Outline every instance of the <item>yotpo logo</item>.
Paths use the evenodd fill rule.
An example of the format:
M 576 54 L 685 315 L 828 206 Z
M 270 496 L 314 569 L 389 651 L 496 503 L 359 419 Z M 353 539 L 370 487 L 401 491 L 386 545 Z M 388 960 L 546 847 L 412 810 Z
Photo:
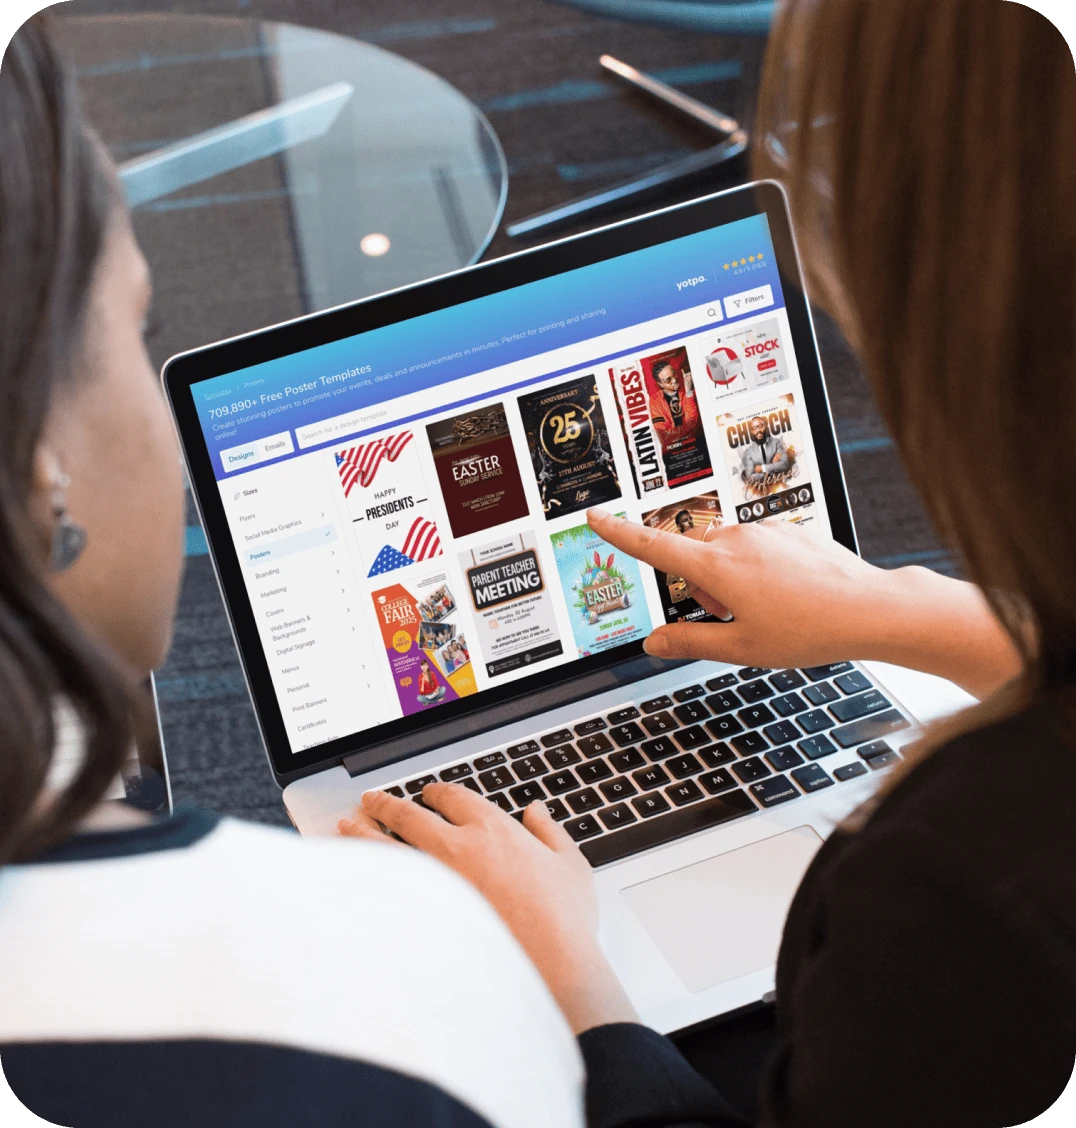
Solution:
M 708 279 L 704 276 L 699 276 L 697 277 L 688 279 L 676 284 L 678 292 L 686 288 L 696 286 L 705 283 Z

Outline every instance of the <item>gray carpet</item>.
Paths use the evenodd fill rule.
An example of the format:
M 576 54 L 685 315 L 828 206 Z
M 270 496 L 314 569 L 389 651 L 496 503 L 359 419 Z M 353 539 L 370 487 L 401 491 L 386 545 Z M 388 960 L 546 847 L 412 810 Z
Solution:
M 669 73 L 692 95 L 750 120 L 760 47 L 756 41 L 662 31 L 592 17 L 539 0 L 193 0 L 155 5 L 139 0 L 76 0 L 57 9 L 63 18 L 157 11 L 278 19 L 334 31 L 375 42 L 440 74 L 485 110 L 507 153 L 510 170 L 506 223 L 696 149 L 705 140 L 691 128 L 678 126 L 638 96 L 605 83 L 596 67 L 599 54 L 609 52 L 645 70 Z M 287 223 L 286 202 L 272 191 L 271 172 L 261 167 L 220 178 L 214 200 L 200 208 L 138 212 L 136 228 L 154 272 L 158 297 L 148 340 L 156 363 L 181 350 L 303 312 L 290 261 L 266 265 L 266 234 Z M 287 821 L 261 746 L 209 560 L 193 540 L 173 649 L 159 680 L 164 730 L 175 796 L 224 813 L 282 825 Z M 857 363 L 830 321 L 818 319 L 823 359 L 862 547 L 867 557 L 889 567 L 915 562 L 952 572 L 884 434 Z M 82 83 L 94 123 L 119 159 L 260 108 L 256 59 L 241 82 L 190 84 L 180 68 L 161 68 L 151 105 L 132 108 L 93 80 L 92 59 L 103 48 L 85 24 L 72 24 L 69 45 L 85 71 Z M 742 164 L 688 193 L 728 186 L 747 175 Z M 501 228 L 486 257 L 518 249 Z M 737 63 L 741 79 L 713 78 Z M 139 43 L 131 39 L 131 58 L 139 59 Z

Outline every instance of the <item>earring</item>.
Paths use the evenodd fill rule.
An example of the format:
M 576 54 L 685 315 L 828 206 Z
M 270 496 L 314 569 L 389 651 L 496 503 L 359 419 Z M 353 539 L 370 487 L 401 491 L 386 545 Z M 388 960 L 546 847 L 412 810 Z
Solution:
M 87 540 L 87 531 L 73 521 L 67 510 L 64 492 L 70 485 L 70 477 L 61 471 L 55 480 L 52 502 L 56 524 L 53 534 L 51 550 L 51 567 L 54 572 L 62 572 L 67 570 L 78 560 L 85 548 Z

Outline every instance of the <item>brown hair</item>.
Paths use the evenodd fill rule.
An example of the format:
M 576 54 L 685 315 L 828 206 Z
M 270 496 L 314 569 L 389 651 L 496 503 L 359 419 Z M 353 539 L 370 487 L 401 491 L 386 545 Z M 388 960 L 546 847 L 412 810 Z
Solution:
M 116 195 L 95 141 L 83 123 L 74 86 L 50 42 L 45 17 L 33 17 L 14 37 L 0 66 L 0 863 L 27 858 L 65 837 L 100 800 L 129 754 L 146 712 L 136 687 L 114 658 L 87 637 L 48 588 L 44 573 L 47 556 L 29 516 L 35 451 L 57 390 L 81 378 L 80 355 L 91 284 L 116 206 Z M 76 712 L 86 740 L 82 767 L 65 791 L 47 803 L 41 802 L 56 741 L 54 711 L 62 701 Z
M 1071 517 L 1067 470 L 1076 455 L 1076 67 L 1063 37 L 1043 16 L 1007 0 L 789 0 L 779 16 L 769 47 L 758 121 L 757 172 L 786 182 L 812 295 L 834 314 L 861 357 L 904 465 L 942 536 L 956 548 L 1025 659 L 1026 675 L 999 699 L 964 719 L 972 728 L 1076 681 L 1076 522 Z

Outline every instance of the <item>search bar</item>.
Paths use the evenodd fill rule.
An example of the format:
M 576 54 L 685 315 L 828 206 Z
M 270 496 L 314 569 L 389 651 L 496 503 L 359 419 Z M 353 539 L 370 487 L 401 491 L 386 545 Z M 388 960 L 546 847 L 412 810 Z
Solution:
M 373 408 L 369 408 L 336 416 L 307 426 L 296 428 L 295 433 L 299 449 L 305 449 L 359 432 L 377 424 L 381 420 L 397 414 L 388 404 Z

